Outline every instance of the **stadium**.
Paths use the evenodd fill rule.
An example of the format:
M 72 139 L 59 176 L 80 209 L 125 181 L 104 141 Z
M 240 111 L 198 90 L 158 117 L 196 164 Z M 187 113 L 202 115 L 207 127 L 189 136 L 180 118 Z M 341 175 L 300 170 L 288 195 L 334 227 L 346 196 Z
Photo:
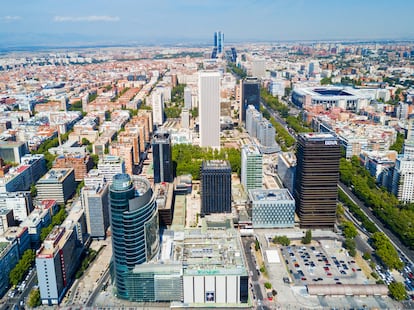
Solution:
M 370 102 L 370 100 L 375 99 L 375 92 L 368 92 L 364 90 L 355 89 L 350 87 L 310 87 L 306 88 L 302 88 L 294 89 L 292 93 L 292 101 L 297 107 L 303 108 L 314 105 L 324 105 L 328 109 L 332 107 L 339 107 L 345 110 L 355 111 L 355 112 L 367 106 Z

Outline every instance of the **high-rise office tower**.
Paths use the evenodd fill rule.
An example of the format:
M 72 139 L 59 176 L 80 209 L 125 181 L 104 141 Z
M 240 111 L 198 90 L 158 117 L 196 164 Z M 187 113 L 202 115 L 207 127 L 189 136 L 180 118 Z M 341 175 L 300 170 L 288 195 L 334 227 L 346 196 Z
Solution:
M 241 158 L 241 180 L 244 187 L 246 191 L 250 189 L 261 189 L 263 180 L 263 157 L 259 149 L 256 145 L 245 145 L 242 147 Z
M 106 235 L 106 231 L 109 226 L 109 216 L 108 193 L 109 186 L 104 177 L 98 170 L 92 169 L 84 179 L 85 185 L 82 189 L 81 199 L 86 219 L 87 230 L 92 239 L 105 239 Z
M 124 299 L 128 299 L 130 290 L 135 289 L 128 279 L 132 271 L 135 266 L 152 260 L 159 253 L 159 225 L 157 208 L 154 195 L 148 180 L 144 178 L 138 177 L 133 181 L 128 174 L 116 174 L 113 179 L 110 189 L 111 225 L 112 229 L 113 263 L 113 268 L 116 288 L 118 297 Z
M 184 107 L 189 110 L 191 110 L 192 106 L 192 91 L 190 87 L 185 87 L 184 90 Z
M 152 101 L 153 121 L 154 125 L 161 126 L 164 122 L 164 95 L 162 90 L 158 88 L 153 92 L 152 97 Z
M 246 122 L 246 111 L 249 105 L 254 106 L 257 111 L 260 111 L 260 82 L 257 78 L 253 77 L 249 77 L 241 81 L 241 105 L 240 118 L 240 122 Z
M 224 49 L 224 33 L 223 33 L 220 31 L 214 33 L 214 46 L 217 50 L 217 53 L 222 53 Z
M 231 167 L 229 161 L 219 160 L 210 160 L 208 161 L 203 161 L 201 168 L 201 210 L 202 214 L 221 213 L 227 213 L 231 212 Z
M 158 132 L 154 134 L 152 145 L 153 157 L 154 183 L 169 182 L 173 182 L 173 168 L 172 155 L 170 134 L 166 132 Z
M 336 217 L 337 187 L 339 172 L 340 147 L 337 139 L 333 134 L 308 133 L 298 135 L 298 142 L 296 154 L 297 160 L 296 175 L 294 189 L 294 196 L 296 200 L 296 209 L 300 219 L 300 226 L 306 228 L 334 228 Z
M 199 74 L 198 86 L 199 98 L 199 118 L 200 146 L 205 147 L 220 148 L 220 73 L 217 71 L 200 71 Z
M 266 63 L 265 59 L 261 58 L 257 58 L 252 61 L 252 76 L 254 76 L 260 78 L 264 78 L 266 75 Z

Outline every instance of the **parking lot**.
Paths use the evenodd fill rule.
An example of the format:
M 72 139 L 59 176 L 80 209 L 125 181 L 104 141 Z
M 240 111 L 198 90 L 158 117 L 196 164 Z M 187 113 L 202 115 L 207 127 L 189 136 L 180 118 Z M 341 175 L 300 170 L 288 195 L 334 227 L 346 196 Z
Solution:
M 312 283 L 329 284 L 366 284 L 370 282 L 364 275 L 361 269 L 352 258 L 346 255 L 345 252 L 329 251 L 322 246 L 300 246 L 292 246 L 282 247 L 281 251 L 290 276 L 290 280 L 297 285 L 304 285 Z

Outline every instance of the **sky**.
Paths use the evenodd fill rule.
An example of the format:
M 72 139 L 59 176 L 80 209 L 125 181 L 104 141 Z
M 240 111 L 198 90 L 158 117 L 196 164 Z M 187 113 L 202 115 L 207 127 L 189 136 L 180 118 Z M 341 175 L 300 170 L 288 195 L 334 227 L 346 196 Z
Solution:
M 209 44 L 213 39 L 214 31 L 222 30 L 225 34 L 225 42 L 305 40 L 364 40 L 387 39 L 414 39 L 414 26 L 411 20 L 414 9 L 414 1 L 409 0 L 233 0 L 6 0 L 0 0 L 0 47 L 10 45 L 36 44 L 40 45 L 53 44 L 99 43 L 118 44 L 136 42 L 144 44 L 199 43 Z

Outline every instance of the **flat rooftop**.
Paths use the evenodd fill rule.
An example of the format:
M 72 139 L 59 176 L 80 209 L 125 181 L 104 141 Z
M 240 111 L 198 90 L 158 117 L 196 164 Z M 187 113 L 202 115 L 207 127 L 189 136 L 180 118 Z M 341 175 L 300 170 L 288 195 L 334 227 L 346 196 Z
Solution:
M 249 144 L 248 145 L 244 145 L 243 148 L 244 149 L 245 149 L 248 154 L 253 155 L 261 155 L 261 153 L 257 145 Z
M 249 195 L 253 201 L 294 201 L 294 199 L 288 189 L 266 189 L 268 190 L 260 189 L 257 189 L 253 190 L 249 190 Z
M 207 160 L 203 162 L 203 167 L 206 168 L 229 168 L 230 166 L 229 162 L 225 160 Z
M 332 134 L 328 133 L 303 133 L 298 135 L 309 141 L 315 141 L 332 140 L 337 140 L 337 137 Z
M 212 221 L 203 221 L 202 228 L 190 228 L 182 230 L 174 231 L 173 238 L 168 232 L 165 240 L 163 237 L 162 244 L 166 241 L 167 247 L 162 246 L 163 250 L 168 249 L 167 253 L 160 255 L 164 258 L 169 255 L 171 262 L 175 262 L 182 263 L 184 275 L 247 275 L 240 237 L 232 224 L 227 221 L 214 220 Z
M 56 169 L 52 169 L 41 178 L 38 182 L 38 184 L 43 184 L 61 182 L 66 178 L 73 169 L 74 168 L 66 168 L 68 169 L 62 168 L 54 168 Z

